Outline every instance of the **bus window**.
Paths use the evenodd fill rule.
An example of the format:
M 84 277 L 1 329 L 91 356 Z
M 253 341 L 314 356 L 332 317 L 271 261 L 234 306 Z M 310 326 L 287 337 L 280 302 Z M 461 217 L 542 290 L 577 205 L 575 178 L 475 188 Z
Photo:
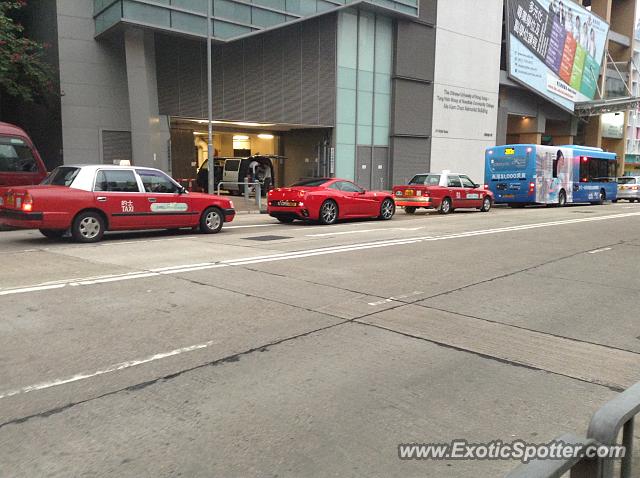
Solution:
M 611 178 L 616 176 L 616 162 L 611 160 L 596 158 L 582 157 L 580 161 L 580 181 L 583 182 L 595 182 L 593 181 L 602 182 L 606 178 Z

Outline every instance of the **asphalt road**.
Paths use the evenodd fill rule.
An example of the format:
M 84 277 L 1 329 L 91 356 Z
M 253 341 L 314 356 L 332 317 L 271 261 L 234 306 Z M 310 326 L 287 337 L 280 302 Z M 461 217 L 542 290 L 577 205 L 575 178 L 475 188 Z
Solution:
M 46 240 L 36 232 L 0 231 L 0 477 L 52 476 L 352 477 L 501 476 L 518 464 L 512 461 L 399 461 L 397 444 L 439 442 L 462 438 L 470 442 L 515 441 L 544 442 L 566 432 L 584 433 L 591 414 L 620 391 L 640 380 L 640 325 L 638 321 L 640 281 L 640 205 L 622 203 L 599 206 L 493 210 L 487 214 L 461 211 L 447 217 L 432 213 L 398 214 L 394 220 L 350 222 L 328 227 L 301 224 L 281 225 L 264 215 L 244 215 L 216 236 L 159 232 L 111 235 L 97 246 Z

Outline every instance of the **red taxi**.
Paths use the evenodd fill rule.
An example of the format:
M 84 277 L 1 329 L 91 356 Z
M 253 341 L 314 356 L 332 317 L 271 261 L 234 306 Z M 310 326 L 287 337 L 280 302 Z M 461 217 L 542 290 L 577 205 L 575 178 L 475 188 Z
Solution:
M 390 220 L 395 213 L 395 207 L 393 199 L 389 192 L 379 191 L 367 191 L 350 181 L 336 178 L 318 178 L 301 181 L 287 188 L 277 188 L 268 192 L 268 213 L 283 223 L 292 223 L 295 219 L 317 221 L 323 224 L 333 224 L 340 219 L 355 218 L 378 218 L 384 220 Z
M 433 208 L 444 214 L 448 214 L 459 208 L 476 208 L 483 212 L 489 212 L 493 203 L 493 193 L 484 187 L 473 182 L 467 175 L 444 171 L 440 173 L 425 173 L 415 175 L 407 185 L 393 187 L 393 194 L 396 206 L 403 207 L 407 214 L 413 214 L 419 208 Z
M 96 242 L 102 239 L 105 231 L 155 229 L 197 228 L 204 233 L 218 233 L 224 222 L 231 222 L 235 215 L 232 202 L 224 197 L 198 193 L 190 193 L 162 171 L 149 168 L 93 165 L 89 166 L 61 166 L 54 170 L 40 185 L 0 188 L 0 222 L 19 229 L 38 229 L 46 237 L 60 237 L 69 232 L 77 242 Z

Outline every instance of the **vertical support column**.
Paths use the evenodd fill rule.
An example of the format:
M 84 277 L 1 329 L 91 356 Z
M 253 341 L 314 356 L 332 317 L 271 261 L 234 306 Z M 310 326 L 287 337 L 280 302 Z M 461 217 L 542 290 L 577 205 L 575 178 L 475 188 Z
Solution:
M 170 167 L 168 159 L 168 142 L 170 138 L 167 117 L 159 115 L 156 73 L 154 36 L 152 32 L 136 28 L 130 28 L 125 33 L 124 38 L 131 124 L 133 157 L 134 164 L 141 166 L 155 167 L 170 172 Z

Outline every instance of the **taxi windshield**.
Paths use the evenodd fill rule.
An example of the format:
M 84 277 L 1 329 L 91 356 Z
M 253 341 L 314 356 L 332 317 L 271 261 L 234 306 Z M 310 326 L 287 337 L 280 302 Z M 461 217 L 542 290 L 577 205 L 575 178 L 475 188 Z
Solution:
M 71 167 L 58 167 L 48 176 L 43 180 L 41 184 L 45 185 L 49 185 L 64 186 L 68 187 L 70 186 L 80 170 L 79 168 Z
M 409 181 L 408 185 L 416 185 L 435 186 L 439 185 L 441 175 L 431 174 L 420 174 L 415 176 Z

